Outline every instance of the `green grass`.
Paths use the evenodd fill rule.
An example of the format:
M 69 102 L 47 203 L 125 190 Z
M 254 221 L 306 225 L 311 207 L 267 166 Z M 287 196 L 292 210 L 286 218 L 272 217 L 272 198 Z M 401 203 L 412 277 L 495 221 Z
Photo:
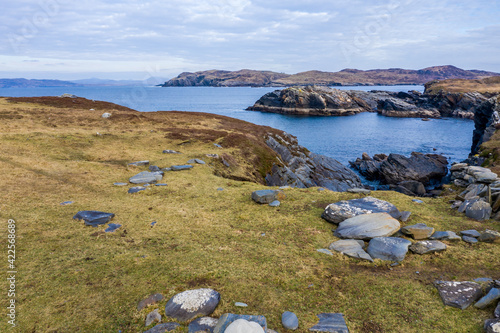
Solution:
M 500 247 L 495 244 L 450 243 L 447 252 L 421 256 L 409 254 L 402 264 L 391 268 L 387 262 L 378 261 L 374 264 L 345 257 L 336 252 L 333 257 L 316 252 L 336 240 L 331 230 L 336 227 L 320 218 L 325 205 L 339 200 L 357 198 L 361 195 L 309 189 L 285 189 L 286 197 L 278 208 L 255 204 L 250 198 L 251 192 L 263 187 L 258 184 L 227 179 L 213 175 L 220 163 L 205 156 L 209 153 L 235 153 L 234 148 L 217 149 L 211 142 L 195 140 L 190 144 L 178 146 L 181 141 L 167 138 L 158 121 L 132 124 L 99 119 L 99 111 L 87 113 L 67 124 L 56 123 L 57 127 L 46 127 L 29 106 L 17 105 L 17 111 L 25 117 L 0 125 L 1 150 L 0 163 L 4 188 L 0 196 L 0 219 L 15 219 L 17 227 L 17 332 L 143 332 L 146 314 L 157 307 L 163 315 L 165 302 L 179 291 L 202 287 L 213 288 L 221 293 L 221 302 L 212 316 L 218 317 L 226 312 L 266 316 L 270 328 L 284 333 L 280 320 L 282 311 L 294 311 L 300 319 L 299 332 L 305 332 L 317 322 L 316 314 L 323 312 L 343 312 L 350 332 L 481 332 L 484 319 L 491 317 L 493 309 L 478 310 L 473 307 L 463 311 L 443 305 L 432 282 L 439 279 L 469 280 L 479 277 L 499 278 L 498 262 Z M 394 192 L 374 192 L 373 196 L 393 203 L 401 210 L 413 211 L 407 224 L 424 223 L 438 230 L 500 229 L 496 221 L 476 222 L 449 208 L 448 200 L 457 193 L 437 199 L 424 199 L 425 203 L 418 205 L 407 196 Z M 189 158 L 201 158 L 208 162 L 187 171 L 166 173 L 164 179 L 168 187 L 154 187 L 133 195 L 127 194 L 127 188 L 112 186 L 147 168 L 127 167 L 128 162 L 146 159 L 161 167 L 185 163 Z M 117 214 L 112 222 L 124 225 L 114 233 L 103 233 L 105 226 L 93 228 L 71 219 L 78 210 L 100 210 Z M 137 302 L 158 291 L 167 299 L 140 312 L 136 310 Z M 4 227 L 0 233 L 0 246 L 6 250 L 8 230 Z M 179 114 L 150 115 L 174 123 Z M 182 150 L 182 155 L 162 154 L 162 149 Z M 12 331 L 3 319 L 0 325 L 1 332 Z M 234 307 L 237 301 L 248 303 L 248 308 Z M 213 128 L 211 119 L 206 119 L 206 125 L 191 125 Z M 60 206 L 61 201 L 76 201 L 72 205 Z M 1 299 L 4 307 L 8 300 L 5 295 Z M 177 331 L 188 331 L 185 324 Z M 9 104 L 0 107 L 9 110 Z

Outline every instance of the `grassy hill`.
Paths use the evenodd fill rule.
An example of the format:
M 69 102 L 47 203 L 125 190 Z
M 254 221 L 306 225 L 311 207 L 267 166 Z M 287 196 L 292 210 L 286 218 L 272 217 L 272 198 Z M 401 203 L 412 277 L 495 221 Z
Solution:
M 460 79 L 456 79 L 440 80 L 428 82 L 425 86 L 425 92 L 429 94 L 436 94 L 440 91 L 455 93 L 463 93 L 472 91 L 476 91 L 485 94 L 500 94 L 500 76 L 494 76 L 481 79 L 474 80 Z
M 362 195 L 309 189 L 286 189 L 281 206 L 276 208 L 255 204 L 250 198 L 251 192 L 262 188 L 259 177 L 272 157 L 263 147 L 263 134 L 272 129 L 225 117 L 199 113 L 165 112 L 141 113 L 111 104 L 69 98 L 1 99 L 0 103 L 0 170 L 3 182 L 0 205 L 2 221 L 16 220 L 16 294 L 17 332 L 143 332 L 145 315 L 155 307 L 137 312 L 137 303 L 152 293 L 161 293 L 167 298 L 157 306 L 162 314 L 166 300 L 178 292 L 199 287 L 213 288 L 221 293 L 221 301 L 213 316 L 219 316 L 226 312 L 265 315 L 271 328 L 284 333 L 280 320 L 282 311 L 295 311 L 300 321 L 298 332 L 305 332 L 318 321 L 316 315 L 322 312 L 343 312 L 350 332 L 481 332 L 483 320 L 491 316 L 492 309 L 478 310 L 472 307 L 464 311 L 444 306 L 432 284 L 434 280 L 469 280 L 479 277 L 499 278 L 498 263 L 500 245 L 482 243 L 472 246 L 463 242 L 450 243 L 447 252 L 421 256 L 409 254 L 401 265 L 392 267 L 386 262 L 369 263 L 345 257 L 338 253 L 331 256 L 316 252 L 335 240 L 331 225 L 319 217 L 327 204 Z M 448 202 L 457 192 L 436 199 L 424 198 L 424 204 L 412 203 L 412 198 L 396 192 L 373 192 L 373 196 L 393 203 L 401 210 L 412 211 L 412 216 L 406 224 L 425 223 L 437 230 L 500 229 L 496 221 L 476 222 L 451 209 Z M 165 173 L 166 187 L 152 187 L 136 194 L 128 194 L 126 187 L 113 186 L 113 182 L 123 182 L 145 168 L 127 166 L 131 162 L 146 159 L 162 168 L 183 163 L 192 158 L 201 158 L 208 163 L 186 171 Z M 104 233 L 105 226 L 93 228 L 71 219 L 79 210 L 100 210 L 117 214 L 112 222 L 124 225 L 114 233 Z M 231 163 L 229 167 L 205 154 L 226 155 Z M 0 244 L 7 254 L 7 230 L 4 226 L 0 235 Z M 0 331 L 9 332 L 11 327 L 2 319 Z M 179 150 L 183 154 L 162 154 L 163 149 Z M 246 302 L 249 308 L 236 308 L 233 302 Z M 107 120 L 100 116 L 103 112 L 113 113 Z M 60 206 L 63 201 L 74 201 L 72 205 Z M 1 304 L 7 307 L 5 295 Z M 176 331 L 187 331 L 185 325 Z

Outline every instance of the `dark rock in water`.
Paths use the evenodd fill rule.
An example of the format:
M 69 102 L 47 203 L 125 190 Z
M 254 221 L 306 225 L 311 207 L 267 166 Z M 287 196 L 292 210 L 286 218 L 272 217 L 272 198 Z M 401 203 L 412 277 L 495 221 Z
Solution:
M 333 203 L 327 206 L 322 214 L 322 218 L 329 222 L 338 224 L 346 219 L 359 215 L 374 213 L 387 213 L 397 219 L 401 217 L 400 211 L 391 203 L 371 197 L 366 197 L 359 199 L 355 199 Z
M 150 296 L 143 300 L 142 300 L 138 303 L 137 310 L 140 311 L 150 305 L 154 304 L 163 300 L 164 298 L 164 296 L 158 293 L 156 294 L 150 295 Z
M 450 306 L 458 308 L 464 310 L 473 303 L 480 299 L 482 295 L 482 289 L 480 284 L 474 282 L 468 281 L 463 282 L 449 281 L 435 281 L 434 285 L 438 290 L 440 296 L 444 304 Z
M 373 213 L 371 214 L 364 214 L 352 217 L 341 222 L 335 232 L 335 236 L 341 238 L 368 240 L 377 237 L 387 237 L 392 235 L 400 229 L 400 223 L 395 219 L 386 213 Z
M 174 165 L 170 167 L 172 171 L 178 171 L 187 170 L 193 168 L 193 166 L 191 165 Z
M 80 220 L 84 220 L 85 224 L 91 226 L 97 227 L 97 225 L 101 225 L 106 223 L 110 221 L 115 215 L 116 214 L 111 213 L 107 213 L 99 211 L 81 211 L 77 213 L 77 214 L 73 216 L 73 219 Z
M 105 232 L 113 232 L 117 229 L 121 227 L 123 225 L 113 223 L 109 223 L 111 224 L 108 224 L 108 228 L 105 229 Z
M 216 290 L 204 288 L 206 289 L 201 289 L 187 290 L 172 297 L 167 303 L 165 309 L 165 315 L 184 322 L 193 319 L 198 316 L 206 316 L 212 313 L 217 306 L 220 300 L 220 295 Z
M 342 313 L 322 313 L 318 315 L 319 320 L 318 324 L 310 328 L 309 331 L 322 332 L 345 333 L 349 333 L 349 331 L 346 324 Z
M 274 190 L 258 190 L 253 192 L 251 196 L 252 200 L 258 203 L 263 204 L 269 204 L 276 200 L 277 200 L 280 191 Z
M 212 333 L 218 322 L 218 319 L 210 317 L 201 317 L 191 322 L 188 327 L 188 333 L 198 333 L 205 332 Z
M 129 188 L 128 193 L 132 194 L 135 193 L 145 190 L 146 190 L 146 187 L 142 186 L 135 186 L 137 187 L 133 187 Z
M 144 166 L 149 165 L 149 161 L 147 160 L 143 160 L 145 161 L 139 161 L 130 163 L 127 165 L 134 166 Z
M 483 309 L 494 303 L 500 299 L 500 289 L 496 288 L 492 288 L 488 293 L 477 302 L 474 306 L 479 309 Z
M 217 324 L 212 333 L 224 333 L 229 325 L 235 321 L 239 319 L 243 319 L 250 322 L 254 322 L 260 325 L 265 333 L 267 329 L 267 319 L 263 316 L 244 315 L 240 315 L 229 313 L 227 313 L 222 315 L 219 319 Z
M 400 262 L 404 259 L 409 247 L 412 243 L 406 239 L 391 237 L 378 237 L 370 240 L 367 250 L 368 253 L 372 258 L 377 259 Z
M 172 322 L 168 322 L 170 323 L 163 323 L 159 324 L 148 330 L 143 333 L 162 333 L 175 330 L 177 328 L 180 326 L 178 323 Z
M 299 325 L 299 321 L 297 315 L 292 312 L 286 311 L 281 315 L 282 324 L 286 329 L 295 330 L 297 329 Z
M 447 247 L 445 244 L 439 241 L 435 240 L 429 240 L 425 241 L 420 241 L 413 244 L 408 248 L 414 253 L 422 255 L 424 254 L 445 251 Z

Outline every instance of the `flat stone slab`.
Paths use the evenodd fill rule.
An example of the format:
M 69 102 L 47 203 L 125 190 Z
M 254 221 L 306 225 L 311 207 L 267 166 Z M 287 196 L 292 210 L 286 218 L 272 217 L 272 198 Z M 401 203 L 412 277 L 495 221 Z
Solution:
M 370 240 L 367 250 L 368 254 L 374 259 L 379 259 L 387 261 L 391 261 L 400 262 L 404 259 L 409 247 L 412 243 L 408 240 L 400 238 L 390 237 L 377 237 Z
M 467 173 L 475 178 L 477 182 L 484 183 L 490 183 L 494 182 L 497 178 L 497 174 L 493 173 L 490 169 L 476 166 L 470 166 L 467 171 Z
M 440 240 L 457 241 L 461 240 L 460 236 L 458 236 L 455 232 L 451 231 L 436 231 L 428 238 L 431 240 Z
M 482 242 L 495 243 L 500 243 L 500 233 L 496 231 L 486 229 L 488 230 L 483 231 L 478 239 L 478 240 Z
M 195 318 L 198 316 L 206 316 L 212 313 L 220 302 L 220 294 L 212 289 L 204 288 L 202 289 L 187 290 L 172 297 L 167 303 L 165 307 L 165 315 L 176 319 L 177 320 L 185 322 Z
M 360 215 L 372 213 L 388 213 L 394 218 L 400 218 L 401 214 L 397 208 L 392 204 L 388 202 L 368 196 L 360 199 L 355 199 L 333 203 L 327 206 L 322 214 L 322 218 L 329 222 L 337 224 L 349 218 Z
M 500 289 L 498 288 L 492 288 L 488 293 L 488 294 L 483 297 L 474 305 L 476 308 L 483 309 L 494 303 L 500 299 Z
M 150 305 L 156 304 L 158 302 L 162 301 L 164 298 L 165 297 L 161 294 L 158 293 L 148 296 L 146 299 L 142 300 L 138 303 L 137 310 L 140 311 Z
M 473 303 L 477 301 L 482 295 L 482 289 L 480 284 L 474 282 L 468 281 L 461 282 L 451 281 L 435 281 L 434 285 L 437 289 L 442 300 L 445 305 L 455 307 L 464 310 Z
M 366 189 L 362 188 L 351 188 L 346 190 L 348 191 L 346 192 L 353 193 L 359 193 L 367 195 L 369 195 L 371 194 L 371 190 Z
M 377 237 L 387 237 L 392 235 L 400 229 L 400 222 L 386 213 L 373 213 L 371 214 L 365 214 L 352 217 L 347 219 L 340 223 L 334 234 L 337 237 L 341 238 L 369 240 L 369 239 Z
M 203 165 L 206 164 L 203 160 L 199 159 L 191 159 L 186 162 L 189 164 L 199 164 Z
M 363 250 L 364 244 L 363 240 L 345 239 L 347 240 L 341 240 L 334 242 L 330 244 L 329 249 L 339 252 L 350 257 L 371 261 L 373 260 L 368 253 Z
M 309 331 L 320 332 L 343 333 L 349 333 L 349 331 L 346 324 L 342 313 L 322 313 L 318 315 L 319 320 L 318 324 L 314 325 L 313 327 L 309 328 Z
M 264 204 L 269 204 L 278 199 L 278 195 L 281 191 L 273 190 L 259 190 L 252 192 L 251 199 L 257 203 Z
M 136 187 L 132 187 L 128 189 L 128 193 L 131 194 L 132 194 L 142 191 L 146 190 L 146 187 L 142 186 L 134 186 Z
M 248 307 L 248 304 L 241 302 L 235 302 L 234 305 L 238 307 Z
M 179 171 L 188 170 L 194 167 L 191 165 L 174 165 L 170 167 L 171 169 L 171 171 Z
M 181 153 L 174 150 L 167 149 L 162 151 L 164 152 L 162 153 L 169 154 L 181 154 Z
M 128 182 L 136 184 L 153 183 L 157 183 L 156 182 L 161 180 L 163 176 L 160 172 L 155 172 L 143 171 L 130 178 Z
M 74 201 L 65 201 L 59 204 L 62 206 L 70 205 L 74 203 Z
M 117 186 L 126 186 L 129 184 L 127 183 L 120 182 L 116 182 L 112 185 Z
M 201 317 L 191 322 L 188 327 L 188 333 L 207 332 L 212 333 L 214 329 L 218 322 L 218 319 L 210 317 Z
M 239 315 L 230 313 L 226 313 L 220 317 L 216 327 L 214 328 L 213 333 L 224 333 L 227 327 L 236 320 L 243 319 L 250 322 L 254 322 L 258 324 L 262 328 L 265 333 L 267 329 L 267 321 L 265 317 L 260 315 L 259 316 L 249 315 Z
M 418 254 L 422 255 L 425 254 L 445 251 L 447 247 L 445 244 L 439 241 L 435 240 L 426 240 L 424 241 L 419 241 L 411 245 L 409 248 L 412 252 Z
M 330 250 L 326 249 L 318 249 L 315 251 L 332 256 L 333 254 Z
M 79 211 L 78 213 L 73 216 L 73 219 L 79 220 L 83 220 L 86 225 L 97 227 L 99 225 L 105 224 L 106 223 L 110 221 L 115 215 L 116 214 L 97 211 Z
M 294 312 L 286 311 L 282 314 L 281 318 L 282 324 L 286 329 L 295 330 L 297 329 L 299 325 L 299 321 L 297 316 Z
M 148 330 L 143 333 L 162 333 L 175 330 L 177 328 L 180 326 L 178 323 L 170 322 L 169 323 L 165 323 L 159 324 Z
M 134 166 L 144 166 L 149 165 L 149 160 L 142 160 L 144 161 L 139 161 L 130 163 L 127 165 Z
M 156 183 L 155 186 L 162 187 L 162 186 L 166 186 L 169 184 L 165 183 Z
M 416 240 L 425 239 L 431 236 L 434 232 L 434 228 L 430 227 L 423 223 L 419 223 L 417 224 L 403 227 L 401 230 L 403 234 L 408 235 L 415 239 Z
M 105 229 L 105 232 L 113 232 L 122 226 L 121 224 L 110 223 L 109 225 L 108 223 L 108 228 Z
M 465 242 L 470 243 L 468 244 L 473 244 L 478 243 L 478 239 L 473 237 L 466 236 L 462 236 L 462 240 Z
M 460 234 L 464 236 L 472 237 L 477 238 L 481 235 L 477 230 L 473 229 L 469 230 L 461 231 Z

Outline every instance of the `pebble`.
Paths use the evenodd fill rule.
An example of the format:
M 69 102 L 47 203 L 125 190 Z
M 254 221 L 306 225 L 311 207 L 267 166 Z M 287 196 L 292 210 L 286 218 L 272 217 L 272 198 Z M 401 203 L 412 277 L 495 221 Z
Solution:
M 418 204 L 420 204 L 425 203 L 421 200 L 417 199 L 413 199 L 412 201 Z
M 245 303 L 239 302 L 235 302 L 234 305 L 238 307 L 247 307 L 249 306 Z
M 282 315 L 281 319 L 283 325 L 286 329 L 295 330 L 297 329 L 299 325 L 299 321 L 298 318 L 295 313 L 287 311 L 285 311 Z
M 221 187 L 217 188 L 217 191 L 223 191 L 225 190 Z
M 111 224 L 108 224 L 108 228 L 105 229 L 105 232 L 113 232 L 122 226 L 123 225 L 113 223 L 109 223 Z
M 117 186 L 126 186 L 129 184 L 127 183 L 120 182 L 116 182 L 112 185 Z
M 66 201 L 59 204 L 62 206 L 69 205 L 74 203 L 74 201 Z
M 147 315 L 145 323 L 145 326 L 149 326 L 150 325 L 154 322 L 161 322 L 161 316 L 158 311 L 158 309 L 155 309 Z
M 279 207 L 280 205 L 280 201 L 276 200 L 272 201 L 270 204 L 269 202 L 269 206 L 274 207 Z
M 167 183 L 158 183 L 156 184 L 154 185 L 156 186 L 167 186 Z
M 148 306 L 154 304 L 163 300 L 164 298 L 164 296 L 162 294 L 158 293 L 148 296 L 146 299 L 142 300 L 138 303 L 137 310 L 140 311 L 147 307 Z
M 213 145 L 218 148 L 222 148 L 222 146 L 216 143 L 213 144 Z
M 333 256 L 333 254 L 330 250 L 326 249 L 317 249 L 317 253 L 318 252 L 332 256 Z
M 134 166 L 144 166 L 149 165 L 149 160 L 142 160 L 144 161 L 139 161 L 130 163 L 127 165 Z
M 163 153 L 170 154 L 181 154 L 181 153 L 174 150 L 166 149 L 168 150 L 163 150 Z
M 145 190 L 146 190 L 146 187 L 142 186 L 135 186 L 137 187 L 133 187 L 129 188 L 128 193 L 132 194 L 135 193 Z

